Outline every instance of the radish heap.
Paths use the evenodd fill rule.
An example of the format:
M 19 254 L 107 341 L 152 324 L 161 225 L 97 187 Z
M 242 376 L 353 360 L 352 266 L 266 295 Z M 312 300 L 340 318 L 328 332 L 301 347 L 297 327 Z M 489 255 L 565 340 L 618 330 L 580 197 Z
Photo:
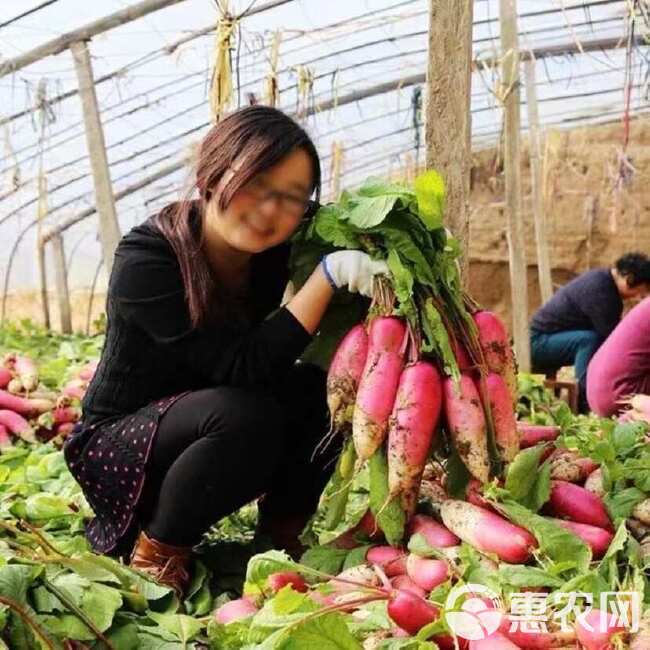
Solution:
M 61 394 L 45 389 L 39 382 L 39 373 L 35 362 L 27 356 L 16 353 L 5 354 L 0 371 L 0 425 L 2 429 L 0 437 L 0 445 L 9 447 L 11 435 L 32 443 L 38 439 L 45 440 L 53 438 L 59 443 L 73 431 L 75 423 L 81 418 L 80 403 L 97 367 L 97 361 L 88 362 L 64 387 Z

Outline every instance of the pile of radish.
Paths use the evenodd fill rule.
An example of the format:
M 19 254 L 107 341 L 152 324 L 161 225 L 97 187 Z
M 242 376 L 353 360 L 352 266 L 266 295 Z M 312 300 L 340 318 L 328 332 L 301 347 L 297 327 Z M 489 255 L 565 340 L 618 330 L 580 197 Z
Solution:
M 94 374 L 97 365 L 96 361 L 89 362 L 76 372 L 64 385 L 60 391 L 50 390 L 39 381 L 39 371 L 36 363 L 26 355 L 13 352 L 5 355 L 0 368 L 0 447 L 5 447 L 13 444 L 14 439 L 20 439 L 30 443 L 51 440 L 60 444 L 71 431 L 81 415 L 80 405 L 88 385 Z

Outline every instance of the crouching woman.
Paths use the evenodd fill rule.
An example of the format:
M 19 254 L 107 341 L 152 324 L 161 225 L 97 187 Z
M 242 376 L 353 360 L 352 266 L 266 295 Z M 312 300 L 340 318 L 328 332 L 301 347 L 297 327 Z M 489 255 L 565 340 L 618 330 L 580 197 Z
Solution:
M 386 272 L 386 265 L 359 251 L 338 251 L 327 256 L 288 303 L 279 308 L 288 277 L 289 239 L 304 219 L 311 218 L 320 191 L 320 162 L 312 141 L 300 126 L 277 109 L 255 106 L 236 111 L 210 130 L 200 148 L 195 182 L 198 198 L 172 204 L 124 236 L 116 251 L 108 289 L 106 340 L 99 366 L 84 401 L 82 424 L 65 445 L 65 459 L 96 515 L 85 532 L 95 552 L 130 557 L 131 564 L 182 593 L 188 582 L 191 551 L 212 524 L 262 494 L 259 528 L 278 546 L 295 551 L 298 534 L 314 509 L 327 478 L 328 455 L 310 457 L 328 425 L 324 373 L 314 366 L 296 363 L 319 323 L 337 287 L 370 295 L 374 275 Z

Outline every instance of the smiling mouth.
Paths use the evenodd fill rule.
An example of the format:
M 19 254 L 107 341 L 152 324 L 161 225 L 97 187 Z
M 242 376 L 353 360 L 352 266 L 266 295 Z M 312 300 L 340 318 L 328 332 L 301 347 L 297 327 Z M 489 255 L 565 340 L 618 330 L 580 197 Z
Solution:
M 273 232 L 271 228 L 261 228 L 254 223 L 250 219 L 246 219 L 245 222 L 248 227 L 254 232 L 260 236 L 269 236 Z

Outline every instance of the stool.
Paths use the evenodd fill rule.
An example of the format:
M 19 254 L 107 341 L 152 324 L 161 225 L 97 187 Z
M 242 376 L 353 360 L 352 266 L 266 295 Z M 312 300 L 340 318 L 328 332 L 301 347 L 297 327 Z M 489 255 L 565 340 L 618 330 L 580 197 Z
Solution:
M 561 399 L 567 402 L 570 408 L 573 413 L 578 413 L 578 387 L 576 381 L 566 380 L 557 380 L 557 371 L 545 373 L 546 378 L 543 385 L 552 392 L 556 398 Z

